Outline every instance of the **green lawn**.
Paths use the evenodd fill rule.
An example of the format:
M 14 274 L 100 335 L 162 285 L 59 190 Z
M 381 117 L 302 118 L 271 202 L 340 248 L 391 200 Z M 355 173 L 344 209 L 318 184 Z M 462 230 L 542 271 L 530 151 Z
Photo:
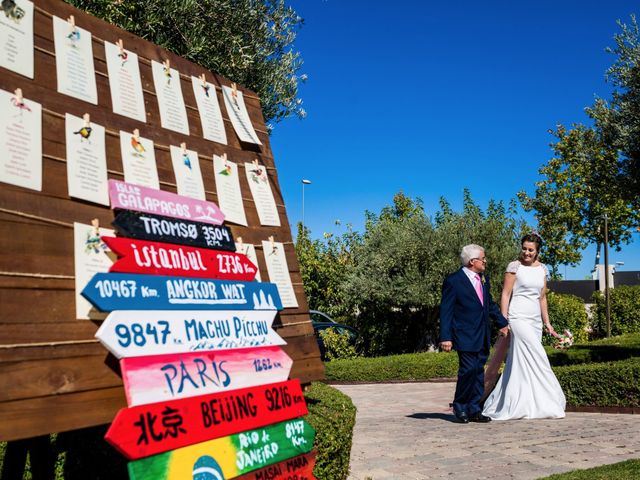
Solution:
M 629 460 L 624 462 L 582 470 L 577 470 L 561 474 L 556 474 L 543 478 L 547 480 L 636 480 L 640 479 L 640 460 Z

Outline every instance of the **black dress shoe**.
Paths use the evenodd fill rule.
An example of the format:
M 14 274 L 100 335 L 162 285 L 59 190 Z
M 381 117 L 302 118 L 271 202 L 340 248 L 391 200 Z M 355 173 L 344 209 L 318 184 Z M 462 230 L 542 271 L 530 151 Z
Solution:
M 487 423 L 491 421 L 492 420 L 490 417 L 486 416 L 479 412 L 473 415 L 471 415 L 468 419 L 468 421 L 472 422 L 483 423 Z
M 459 423 L 465 423 L 463 424 L 469 423 L 469 418 L 466 412 L 456 412 L 455 414 L 456 422 Z

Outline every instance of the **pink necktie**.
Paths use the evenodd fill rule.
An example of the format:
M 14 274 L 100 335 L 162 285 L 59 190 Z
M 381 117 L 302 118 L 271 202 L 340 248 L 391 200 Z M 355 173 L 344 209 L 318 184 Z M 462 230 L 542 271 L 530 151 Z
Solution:
M 483 296 L 483 291 L 481 282 L 481 278 L 479 274 L 475 274 L 475 289 L 479 299 L 482 305 L 484 305 Z

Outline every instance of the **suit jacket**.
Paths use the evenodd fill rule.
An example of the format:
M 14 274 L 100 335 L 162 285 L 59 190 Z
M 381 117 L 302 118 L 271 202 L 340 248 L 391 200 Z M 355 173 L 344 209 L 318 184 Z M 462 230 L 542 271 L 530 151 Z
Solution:
M 461 351 L 478 352 L 484 349 L 490 349 L 491 327 L 490 316 L 495 320 L 499 328 L 507 326 L 508 322 L 501 313 L 499 307 L 490 296 L 490 284 L 486 277 L 483 286 L 484 306 L 480 301 L 474 287 L 462 268 L 446 278 L 443 284 L 440 314 L 440 341 L 452 341 L 454 349 Z

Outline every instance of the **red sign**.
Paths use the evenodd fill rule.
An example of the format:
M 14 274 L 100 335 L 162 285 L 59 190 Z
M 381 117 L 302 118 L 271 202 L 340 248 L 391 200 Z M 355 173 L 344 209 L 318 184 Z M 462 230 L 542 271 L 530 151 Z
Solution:
M 120 409 L 105 436 L 107 441 L 129 459 L 137 459 L 221 437 L 261 427 L 308 414 L 299 380 L 295 379 L 287 381 L 208 395 Z
M 315 480 L 313 473 L 316 461 L 316 450 L 305 454 L 293 457 L 283 461 L 248 473 L 234 478 L 232 480 L 290 480 L 294 479 L 299 480 Z
M 110 272 L 116 272 L 195 277 L 247 281 L 253 280 L 257 272 L 257 268 L 245 255 L 233 252 L 223 251 L 176 245 L 117 237 L 100 237 L 120 258 L 110 267 Z

